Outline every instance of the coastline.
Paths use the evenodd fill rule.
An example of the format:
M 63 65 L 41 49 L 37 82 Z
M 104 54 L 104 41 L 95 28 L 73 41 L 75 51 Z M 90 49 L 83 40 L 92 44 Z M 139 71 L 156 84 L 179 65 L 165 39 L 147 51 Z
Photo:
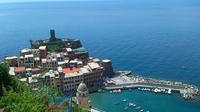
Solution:
M 180 93 L 181 96 L 186 100 L 194 100 L 199 98 L 200 94 L 199 88 L 198 87 L 194 85 L 188 84 L 181 82 L 177 82 L 166 80 L 161 80 L 153 78 L 147 78 L 140 76 L 138 76 L 130 75 L 130 71 L 118 71 L 118 75 L 111 78 L 111 80 L 115 83 L 111 85 L 107 84 L 106 85 L 104 89 L 107 90 L 125 89 L 133 88 L 136 89 L 140 89 L 142 88 L 142 91 L 152 91 L 156 93 L 159 93 L 164 92 L 168 94 L 171 94 L 171 92 L 176 92 Z

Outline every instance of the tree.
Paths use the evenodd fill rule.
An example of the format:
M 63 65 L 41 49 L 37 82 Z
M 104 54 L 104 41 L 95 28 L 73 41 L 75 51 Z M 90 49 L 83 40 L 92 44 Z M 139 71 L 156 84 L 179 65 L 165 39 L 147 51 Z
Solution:
M 13 88 L 16 88 L 17 83 L 17 79 L 13 76 L 9 75 L 9 69 L 7 64 L 0 64 L 0 98 L 3 94 L 3 88 L 4 86 L 6 90 L 9 90 Z
M 45 96 L 43 95 L 38 95 L 40 94 L 33 95 L 28 89 L 24 91 L 16 92 L 12 91 L 14 90 L 6 91 L 4 88 L 4 93 L 7 93 L 1 98 L 0 103 L 0 107 L 3 107 L 5 112 L 43 112 L 49 109 L 45 107 L 45 103 L 49 100 L 45 100 Z

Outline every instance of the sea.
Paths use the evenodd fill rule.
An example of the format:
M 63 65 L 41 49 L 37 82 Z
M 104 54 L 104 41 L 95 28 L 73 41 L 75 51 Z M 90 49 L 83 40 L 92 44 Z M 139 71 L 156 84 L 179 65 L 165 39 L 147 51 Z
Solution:
M 139 75 L 147 77 L 176 81 L 181 81 L 187 83 L 194 84 L 200 87 L 200 0 L 99 0 L 59 1 L 43 2 L 42 0 L 39 2 L 26 2 L 4 3 L 0 3 L 0 59 L 2 59 L 6 56 L 19 56 L 20 50 L 24 48 L 30 48 L 29 40 L 47 39 L 50 37 L 49 30 L 54 29 L 58 38 L 75 38 L 80 39 L 84 47 L 88 49 L 90 55 L 102 59 L 108 59 L 112 60 L 113 66 L 115 71 L 120 70 L 131 70 L 133 75 Z M 148 92 L 143 92 L 135 90 L 122 90 L 122 92 L 118 94 L 110 94 L 109 90 L 104 93 L 93 93 L 89 95 L 93 107 L 109 112 L 138 112 L 139 110 L 130 107 L 126 110 L 127 103 L 132 102 L 146 111 L 155 112 L 200 112 L 200 100 L 188 101 L 183 100 L 178 93 L 173 93 L 172 95 L 156 94 Z M 121 102 L 122 99 L 126 99 L 128 102 Z

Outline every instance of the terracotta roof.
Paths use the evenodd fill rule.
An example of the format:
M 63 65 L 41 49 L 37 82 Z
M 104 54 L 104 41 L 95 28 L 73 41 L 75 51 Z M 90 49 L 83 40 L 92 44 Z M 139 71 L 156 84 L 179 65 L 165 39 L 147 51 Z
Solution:
M 20 72 L 25 71 L 25 67 L 18 67 L 14 69 L 14 72 Z
M 41 69 L 37 68 L 32 68 L 32 71 L 39 71 Z
M 63 71 L 65 74 L 72 73 L 79 71 L 81 71 L 80 68 L 77 68 L 73 67 L 72 69 L 68 68 L 63 68 Z
M 88 53 L 88 51 L 85 51 L 81 52 L 75 52 L 75 54 L 83 54 Z
M 47 62 L 50 63 L 52 61 L 49 59 L 47 59 Z

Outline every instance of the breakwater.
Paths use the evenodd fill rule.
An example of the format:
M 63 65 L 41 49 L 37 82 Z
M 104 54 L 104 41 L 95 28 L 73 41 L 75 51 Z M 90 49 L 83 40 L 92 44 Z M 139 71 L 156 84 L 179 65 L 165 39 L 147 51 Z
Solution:
M 200 92 L 198 87 L 194 85 L 188 84 L 182 83 L 184 82 L 179 82 L 163 80 L 155 79 L 151 78 L 147 78 L 139 76 L 129 75 L 130 73 L 130 71 L 118 71 L 116 76 L 110 79 L 113 81 L 113 84 L 105 84 L 105 90 L 123 89 L 132 88 L 143 88 L 160 89 L 164 89 L 169 90 L 173 92 L 179 92 L 181 96 L 185 99 L 195 99 L 199 97 L 200 96 Z

